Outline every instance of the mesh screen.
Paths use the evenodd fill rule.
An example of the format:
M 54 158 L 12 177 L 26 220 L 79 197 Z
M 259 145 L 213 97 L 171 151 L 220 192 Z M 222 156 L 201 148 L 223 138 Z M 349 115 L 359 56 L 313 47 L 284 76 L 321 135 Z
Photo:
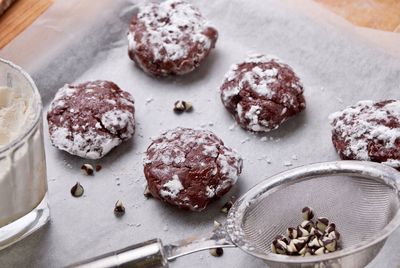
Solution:
M 276 188 L 260 196 L 246 212 L 243 224 L 244 237 L 248 244 L 255 247 L 255 251 L 262 254 L 270 253 L 270 245 L 277 234 L 285 234 L 287 227 L 297 227 L 302 221 L 301 209 L 308 205 L 314 209 L 315 217 L 327 217 L 330 221 L 335 223 L 341 235 L 341 248 L 352 246 L 375 236 L 381 229 L 385 227 L 396 214 L 399 207 L 399 198 L 394 190 L 388 186 L 370 179 L 344 176 L 325 177 L 313 178 L 292 185 Z

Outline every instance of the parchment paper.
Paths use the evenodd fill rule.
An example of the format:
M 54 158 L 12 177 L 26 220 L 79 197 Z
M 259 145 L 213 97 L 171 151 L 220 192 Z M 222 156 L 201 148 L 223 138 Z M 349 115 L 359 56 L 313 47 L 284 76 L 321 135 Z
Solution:
M 211 230 L 214 218 L 223 221 L 224 217 L 218 210 L 230 198 L 245 193 L 250 187 L 274 174 L 289 168 L 284 162 L 292 162 L 292 167 L 315 162 L 339 159 L 331 143 L 330 129 L 327 118 L 330 113 L 363 99 L 400 98 L 400 68 L 399 35 L 357 28 L 311 1 L 246 0 L 193 1 L 220 32 L 217 47 L 199 69 L 187 76 L 163 79 L 155 79 L 143 73 L 127 57 L 126 29 L 136 1 L 108 0 L 88 1 L 69 0 L 57 2 L 26 31 L 0 52 L 0 56 L 13 61 L 29 71 L 37 83 L 46 107 L 58 88 L 65 83 L 97 79 L 112 80 L 135 97 L 138 127 L 133 140 L 125 143 L 100 161 L 91 162 L 103 164 L 103 169 L 92 178 L 80 174 L 80 166 L 88 161 L 61 152 L 50 146 L 47 134 L 45 138 L 52 222 L 33 235 L 0 253 L 0 267 L 57 267 L 156 237 L 167 243 L 190 235 L 206 233 Z M 223 198 L 212 205 L 205 212 L 195 213 L 181 211 L 152 199 L 146 200 L 143 195 L 145 182 L 142 165 L 143 153 L 153 138 L 165 130 L 178 126 L 211 129 L 230 146 L 236 148 L 244 158 L 244 171 L 236 187 Z M 258 135 L 254 135 L 237 127 L 220 102 L 218 88 L 228 67 L 253 52 L 277 55 L 292 66 L 304 82 L 307 107 L 305 112 L 282 125 L 278 130 L 268 133 L 266 142 Z M 264 263 L 243 253 L 238 249 L 227 249 L 221 258 L 212 257 L 207 251 L 181 258 L 169 265 L 172 267 L 261 267 Z M 400 242 L 400 229 L 387 242 L 383 250 L 368 267 L 396 267 L 400 261 L 398 246 Z M 177 115 L 172 112 L 173 104 L 178 99 L 193 101 L 194 113 Z M 73 198 L 68 191 L 78 180 L 86 188 L 83 198 Z M 113 213 L 114 204 L 120 198 L 126 206 L 126 214 L 121 218 L 116 218 Z

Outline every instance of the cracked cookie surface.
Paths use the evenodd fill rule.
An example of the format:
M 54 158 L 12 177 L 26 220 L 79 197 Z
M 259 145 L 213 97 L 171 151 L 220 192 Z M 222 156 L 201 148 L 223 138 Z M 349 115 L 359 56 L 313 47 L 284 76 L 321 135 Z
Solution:
M 248 130 L 256 132 L 266 132 L 277 128 L 290 117 L 294 116 L 304 110 L 306 106 L 303 94 L 303 86 L 300 80 L 291 68 L 276 57 L 261 55 L 254 55 L 249 57 L 240 63 L 232 65 L 225 77 L 224 81 L 220 88 L 221 100 L 228 111 L 232 114 L 239 125 Z
M 127 92 L 120 89 L 115 83 L 108 81 L 102 81 L 98 80 L 75 85 L 67 84 L 57 92 L 54 99 L 51 103 L 47 115 L 50 138 L 53 145 L 58 148 L 74 155 L 89 159 L 98 159 L 104 156 L 112 149 L 133 136 L 135 128 L 134 111 L 134 101 L 131 95 Z
M 380 162 L 400 170 L 400 100 L 387 100 L 376 102 L 369 100 L 364 100 L 342 110 L 331 114 L 329 118 L 332 128 L 332 140 L 333 144 L 341 158 L 345 160 L 358 160 Z
M 144 173 L 148 183 L 148 187 L 153 197 L 183 209 L 198 211 L 205 209 L 207 205 L 215 199 L 227 193 L 236 182 L 242 169 L 242 158 L 233 150 L 225 146 L 223 142 L 216 135 L 209 131 L 203 130 L 197 130 L 186 128 L 178 128 L 167 131 L 154 140 L 147 150 L 144 165 Z
M 207 22 L 202 15 L 199 10 L 186 1 L 180 0 L 169 0 L 158 3 L 147 3 L 141 7 L 138 13 L 134 15 L 131 21 L 128 34 L 128 49 L 129 57 L 141 68 L 147 73 L 157 76 L 180 75 L 190 72 L 197 68 L 210 51 L 214 47 L 218 37 L 218 31 L 212 27 L 209 27 Z

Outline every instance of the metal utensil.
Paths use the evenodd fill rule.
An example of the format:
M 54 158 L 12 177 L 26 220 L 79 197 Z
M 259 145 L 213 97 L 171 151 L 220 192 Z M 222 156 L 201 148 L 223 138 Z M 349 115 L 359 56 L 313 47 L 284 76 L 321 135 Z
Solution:
M 252 188 L 234 204 L 229 213 L 226 223 L 216 229 L 207 237 L 194 237 L 175 242 L 164 246 L 159 239 L 152 240 L 73 265 L 72 267 L 88 268 L 113 267 L 168 267 L 168 262 L 184 255 L 203 250 L 220 247 L 238 247 L 247 253 L 263 260 L 272 267 L 364 267 L 377 255 L 388 237 L 400 224 L 400 198 L 399 194 L 400 180 L 400 172 L 392 168 L 377 163 L 353 161 L 335 161 L 308 165 L 292 169 L 269 178 Z M 341 234 L 341 250 L 320 256 L 297 257 L 274 254 L 270 252 L 270 245 L 275 236 L 285 232 L 286 228 L 297 225 L 301 217 L 299 213 L 304 206 L 312 206 L 318 216 L 325 216 L 335 222 Z

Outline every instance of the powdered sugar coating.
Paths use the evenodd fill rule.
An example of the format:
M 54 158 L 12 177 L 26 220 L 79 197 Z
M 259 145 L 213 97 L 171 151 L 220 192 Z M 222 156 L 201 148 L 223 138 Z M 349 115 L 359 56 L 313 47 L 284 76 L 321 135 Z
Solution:
M 242 169 L 242 159 L 236 152 L 225 146 L 222 141 L 209 131 L 184 128 L 178 128 L 165 132 L 148 147 L 144 167 L 144 171 L 148 184 L 149 189 L 153 196 L 166 202 L 177 206 L 181 208 L 199 211 L 204 209 L 212 200 L 221 196 L 230 190 L 231 187 L 235 184 Z
M 290 117 L 300 112 L 305 109 L 305 101 L 303 95 L 303 87 L 300 80 L 289 66 L 273 56 L 261 55 L 252 55 L 247 58 L 241 63 L 232 65 L 230 69 L 225 76 L 224 82 L 220 88 L 221 94 L 221 99 L 226 108 L 233 114 L 237 122 L 243 127 L 252 131 L 262 131 L 266 132 L 276 128 Z
M 350 159 L 380 162 L 391 166 L 400 169 L 400 101 L 396 100 L 388 100 L 377 102 L 368 100 L 361 101 L 350 107 L 338 112 L 332 113 L 329 118 L 332 128 L 332 140 L 335 147 L 342 159 Z
M 97 159 L 102 157 L 123 141 L 132 137 L 135 129 L 134 110 L 134 102 L 132 96 L 127 92 L 123 91 L 114 83 L 107 81 L 94 81 L 76 85 L 71 85 L 67 84 L 57 92 L 55 97 L 50 105 L 47 116 L 51 141 L 54 146 L 71 154 L 90 159 Z
M 195 69 L 215 45 L 218 34 L 214 28 L 207 26 L 207 22 L 198 10 L 187 2 L 182 0 L 169 0 L 159 3 L 148 3 L 140 8 L 139 13 L 133 16 L 128 35 L 129 55 L 143 70 L 150 74 L 158 76 L 163 76 L 173 74 L 185 74 Z

